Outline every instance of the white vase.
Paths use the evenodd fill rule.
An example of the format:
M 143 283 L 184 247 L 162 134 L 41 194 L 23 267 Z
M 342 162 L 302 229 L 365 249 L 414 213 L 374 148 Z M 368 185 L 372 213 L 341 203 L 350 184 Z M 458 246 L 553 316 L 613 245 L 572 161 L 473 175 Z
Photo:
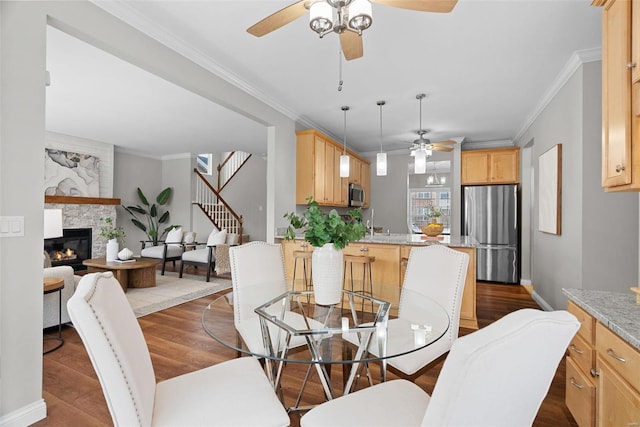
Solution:
M 342 298 L 343 262 L 343 255 L 342 250 L 336 249 L 333 243 L 328 243 L 323 246 L 315 248 L 312 255 L 312 277 L 315 302 L 321 305 L 333 305 L 339 303 Z
M 118 258 L 119 246 L 117 239 L 111 239 L 107 241 L 106 250 L 106 260 L 107 262 L 114 261 Z

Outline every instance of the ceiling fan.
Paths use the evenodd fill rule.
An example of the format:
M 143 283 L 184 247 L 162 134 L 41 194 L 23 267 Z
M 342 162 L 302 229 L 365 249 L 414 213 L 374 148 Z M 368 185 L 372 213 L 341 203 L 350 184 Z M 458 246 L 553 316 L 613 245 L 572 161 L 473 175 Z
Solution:
M 247 29 L 249 33 L 257 37 L 265 35 L 295 20 L 309 11 L 309 26 L 321 37 L 332 32 L 339 34 L 341 47 L 346 60 L 356 59 L 363 56 L 362 32 L 371 26 L 372 20 L 371 2 L 399 8 L 418 11 L 447 13 L 452 11 L 458 0 L 300 0 L 270 15 Z
M 452 146 L 457 142 L 453 140 L 449 140 L 437 142 L 432 142 L 423 136 L 429 132 L 426 130 L 422 129 L 422 100 L 427 96 L 424 94 L 419 94 L 415 97 L 420 101 L 420 127 L 417 132 L 419 137 L 412 142 L 412 146 L 410 147 L 411 155 L 415 156 L 416 152 L 424 153 L 425 157 L 431 157 L 433 151 L 441 151 L 450 152 L 454 150 Z

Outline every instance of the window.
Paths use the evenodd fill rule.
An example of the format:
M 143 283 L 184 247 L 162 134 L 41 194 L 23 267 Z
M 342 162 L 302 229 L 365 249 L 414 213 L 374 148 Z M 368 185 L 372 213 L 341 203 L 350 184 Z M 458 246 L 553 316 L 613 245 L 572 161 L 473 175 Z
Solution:
M 423 188 L 409 188 L 409 195 L 408 224 L 414 233 L 421 233 L 421 226 L 431 222 L 430 216 L 436 208 L 440 210 L 441 214 L 439 221 L 444 225 L 443 234 L 449 234 L 450 230 L 451 208 L 451 193 L 449 188 L 442 187 L 425 192 Z
M 212 154 L 198 154 L 197 157 L 197 168 L 199 172 L 205 175 L 213 175 L 213 165 Z

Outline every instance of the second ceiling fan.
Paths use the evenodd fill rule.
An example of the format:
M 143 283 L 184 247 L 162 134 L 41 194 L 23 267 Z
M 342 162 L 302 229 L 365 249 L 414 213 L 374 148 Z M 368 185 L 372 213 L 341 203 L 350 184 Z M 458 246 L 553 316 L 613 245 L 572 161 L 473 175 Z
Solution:
M 420 104 L 420 127 L 417 132 L 419 137 L 412 142 L 412 146 L 410 148 L 412 156 L 415 155 L 415 151 L 421 151 L 425 153 L 427 158 L 431 156 L 431 151 L 442 151 L 449 152 L 453 151 L 453 147 L 450 146 L 457 144 L 455 140 L 449 140 L 437 142 L 432 142 L 423 136 L 429 132 L 426 130 L 422 129 L 422 100 L 427 96 L 423 93 L 416 95 L 416 99 L 418 99 Z
M 446 13 L 451 12 L 458 0 L 300 0 L 270 15 L 247 29 L 250 34 L 260 37 L 269 33 L 297 19 L 309 11 L 309 26 L 321 37 L 332 32 L 339 34 L 341 47 L 346 60 L 356 59 L 363 56 L 362 32 L 372 25 L 372 15 L 371 2 L 399 8 L 418 11 Z

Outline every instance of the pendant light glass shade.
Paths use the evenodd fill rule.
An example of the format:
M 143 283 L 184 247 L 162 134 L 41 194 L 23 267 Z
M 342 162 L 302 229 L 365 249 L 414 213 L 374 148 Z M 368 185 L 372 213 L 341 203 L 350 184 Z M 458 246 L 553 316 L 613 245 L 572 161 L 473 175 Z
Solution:
M 422 174 L 426 173 L 426 158 L 427 158 L 426 154 L 424 150 L 416 150 L 415 154 L 414 167 L 414 173 L 417 174 Z
M 340 177 L 343 178 L 348 178 L 350 173 L 350 159 L 348 155 L 341 155 L 340 158 Z
M 387 174 L 387 154 L 382 152 L 381 153 L 377 153 L 377 162 L 376 166 L 377 176 L 386 176 Z
M 377 154 L 376 168 L 376 172 L 377 176 L 387 176 L 387 155 L 383 151 L 382 142 L 383 144 L 382 121 L 382 107 L 387 103 L 384 101 L 378 101 L 377 104 L 380 110 L 380 153 Z
M 340 107 L 344 113 L 344 128 L 343 153 L 340 157 L 340 178 L 348 178 L 350 173 L 350 161 L 349 157 L 346 153 L 346 138 L 347 140 L 346 131 L 347 121 L 346 117 L 349 107 L 347 106 Z

